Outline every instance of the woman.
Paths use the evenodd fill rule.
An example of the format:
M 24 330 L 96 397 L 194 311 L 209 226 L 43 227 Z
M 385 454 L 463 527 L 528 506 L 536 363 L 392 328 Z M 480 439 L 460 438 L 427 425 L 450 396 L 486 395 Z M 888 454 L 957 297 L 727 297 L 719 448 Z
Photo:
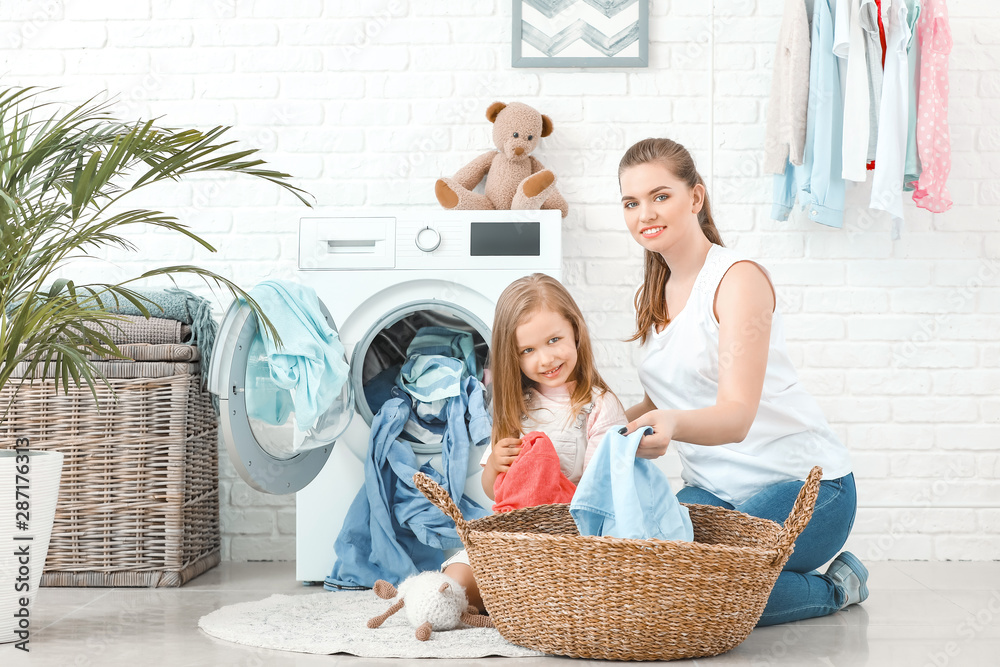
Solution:
M 629 431 L 652 425 L 654 433 L 643 437 L 636 456 L 652 459 L 663 455 L 672 442 L 680 457 L 685 485 L 676 495 L 683 502 L 721 506 L 783 523 L 811 467 L 819 464 L 824 473 L 812 520 L 795 544 L 795 550 L 778 579 L 758 625 L 769 625 L 829 614 L 867 598 L 867 570 L 855 556 L 843 551 L 823 574 L 813 571 L 834 556 L 847 540 L 856 512 L 855 486 L 848 452 L 832 431 L 816 402 L 799 384 L 786 350 L 782 322 L 770 276 L 761 266 L 724 247 L 712 218 L 706 188 L 686 148 L 668 139 L 647 139 L 632 146 L 620 161 L 619 176 L 625 220 L 631 235 L 645 250 L 644 281 L 636 295 L 637 328 L 632 340 L 640 340 L 643 351 L 638 373 L 645 393 L 644 400 L 626 411 Z

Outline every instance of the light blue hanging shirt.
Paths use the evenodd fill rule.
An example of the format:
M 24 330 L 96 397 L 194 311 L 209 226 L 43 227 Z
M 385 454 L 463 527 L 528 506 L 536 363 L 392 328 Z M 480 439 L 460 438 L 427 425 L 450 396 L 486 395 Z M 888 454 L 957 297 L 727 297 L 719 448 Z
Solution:
M 318 297 L 312 288 L 288 281 L 264 281 L 251 290 L 250 294 L 277 330 L 283 345 L 277 348 L 270 336 L 263 335 L 264 328 L 260 326 L 250 351 L 261 350 L 268 364 L 248 364 L 246 398 L 248 415 L 274 425 L 284 424 L 293 409 L 297 428 L 304 432 L 312 428 L 318 419 L 335 401 L 348 377 L 349 367 L 344 358 L 344 348 L 337 333 L 329 326 L 320 309 Z M 257 377 L 266 371 L 268 377 Z
M 652 461 L 635 457 L 641 438 L 653 430 L 649 427 L 623 436 L 624 428 L 614 427 L 608 430 L 589 463 L 578 485 L 570 506 L 570 513 L 582 535 L 611 536 L 625 538 L 693 541 L 693 529 L 687 508 L 679 503 L 666 476 Z
M 771 217 L 776 220 L 787 220 L 798 195 L 800 205 L 805 207 L 808 217 L 815 222 L 838 228 L 843 226 L 845 194 L 845 182 L 842 175 L 843 114 L 844 110 L 842 91 L 840 87 L 839 58 L 833 52 L 834 26 L 830 0 L 815 0 L 812 20 L 809 91 L 808 98 L 806 140 L 802 165 L 796 166 L 787 163 L 784 173 L 773 177 L 773 203 Z

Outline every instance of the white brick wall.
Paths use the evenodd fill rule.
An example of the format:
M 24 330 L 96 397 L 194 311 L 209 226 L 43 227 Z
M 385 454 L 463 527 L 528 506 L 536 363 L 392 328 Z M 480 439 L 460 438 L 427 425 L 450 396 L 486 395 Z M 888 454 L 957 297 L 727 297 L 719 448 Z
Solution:
M 90 3 L 79 0 L 0 1 L 0 68 L 6 84 L 62 86 L 55 97 L 77 102 L 107 90 L 122 116 L 161 117 L 169 125 L 235 125 L 233 135 L 261 148 L 275 167 L 293 172 L 322 205 L 435 205 L 432 183 L 491 146 L 485 108 L 494 100 L 528 102 L 554 119 L 556 133 L 542 142 L 537 156 L 557 173 L 572 210 L 564 228 L 566 281 L 594 325 L 601 370 L 627 404 L 639 397 L 632 346 L 619 342 L 631 330 L 631 288 L 640 272 L 638 248 L 626 239 L 617 204 L 616 162 L 628 144 L 650 135 L 670 136 L 689 146 L 709 184 L 720 229 L 727 243 L 759 258 L 773 271 L 787 316 L 790 350 L 802 376 L 853 453 L 861 506 L 850 546 L 867 559 L 996 559 L 1000 553 L 1000 343 L 1000 130 L 1000 39 L 1000 5 L 964 0 L 949 1 L 955 45 L 951 63 L 952 192 L 957 203 L 951 212 L 936 216 L 907 204 L 903 239 L 892 243 L 886 217 L 862 210 L 864 187 L 849 193 L 845 230 L 827 229 L 795 215 L 788 223 L 769 220 L 770 181 L 759 169 L 772 61 L 783 1 L 699 2 L 651 0 L 651 67 L 627 70 L 515 70 L 510 67 L 510 3 L 503 0 L 450 1 L 400 0 L 136 0 Z M 147 201 L 176 212 L 219 248 L 217 256 L 150 232 L 135 238 L 144 254 L 78 268 L 77 277 L 115 279 L 135 272 L 163 250 L 225 273 L 247 287 L 266 277 L 289 277 L 294 269 L 297 217 L 303 210 L 290 196 L 247 180 L 199 180 L 149 193 Z M 294 504 L 291 498 L 263 496 L 246 487 L 223 455 L 222 482 L 224 557 L 237 560 L 294 558 Z M 192 289 L 222 302 L 200 284 L 187 282 Z

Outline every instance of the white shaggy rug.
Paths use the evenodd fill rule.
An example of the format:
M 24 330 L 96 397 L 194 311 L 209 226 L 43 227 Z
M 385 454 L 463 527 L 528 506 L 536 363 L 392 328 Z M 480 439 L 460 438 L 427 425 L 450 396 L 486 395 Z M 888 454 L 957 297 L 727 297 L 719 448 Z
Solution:
M 208 634 L 224 640 L 255 647 L 318 654 L 346 653 L 362 657 L 455 658 L 474 658 L 490 656 L 521 657 L 546 655 L 506 642 L 495 628 L 465 628 L 448 631 L 434 632 L 428 641 L 418 641 L 402 610 L 375 629 L 366 628 L 367 619 L 387 611 L 392 601 L 380 599 L 371 591 L 341 591 L 302 595 L 274 595 L 263 600 L 229 605 L 206 615 L 199 620 L 199 627 Z

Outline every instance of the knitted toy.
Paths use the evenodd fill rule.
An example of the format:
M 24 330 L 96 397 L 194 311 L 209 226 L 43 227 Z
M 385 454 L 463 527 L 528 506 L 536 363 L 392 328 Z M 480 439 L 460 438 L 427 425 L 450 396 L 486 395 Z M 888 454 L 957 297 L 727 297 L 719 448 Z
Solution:
M 494 102 L 487 110 L 486 117 L 493 125 L 493 140 L 497 149 L 483 154 L 458 171 L 453 178 L 441 178 L 435 184 L 435 194 L 440 204 L 446 209 L 469 210 L 522 210 L 559 209 L 566 218 L 569 206 L 555 187 L 556 176 L 530 154 L 538 144 L 541 137 L 549 136 L 553 130 L 552 120 L 526 104 Z M 472 191 L 486 176 L 485 195 Z
M 398 598 L 386 612 L 369 620 L 367 626 L 372 629 L 380 627 L 384 621 L 405 606 L 406 614 L 410 624 L 416 628 L 416 638 L 424 642 L 429 639 L 433 630 L 451 630 L 463 624 L 478 627 L 494 627 L 492 620 L 487 616 L 480 615 L 474 606 L 469 605 L 464 588 L 452 578 L 437 571 L 427 571 L 407 578 L 401 583 L 398 590 L 385 580 L 377 580 L 373 590 L 380 598 L 387 599 Z

